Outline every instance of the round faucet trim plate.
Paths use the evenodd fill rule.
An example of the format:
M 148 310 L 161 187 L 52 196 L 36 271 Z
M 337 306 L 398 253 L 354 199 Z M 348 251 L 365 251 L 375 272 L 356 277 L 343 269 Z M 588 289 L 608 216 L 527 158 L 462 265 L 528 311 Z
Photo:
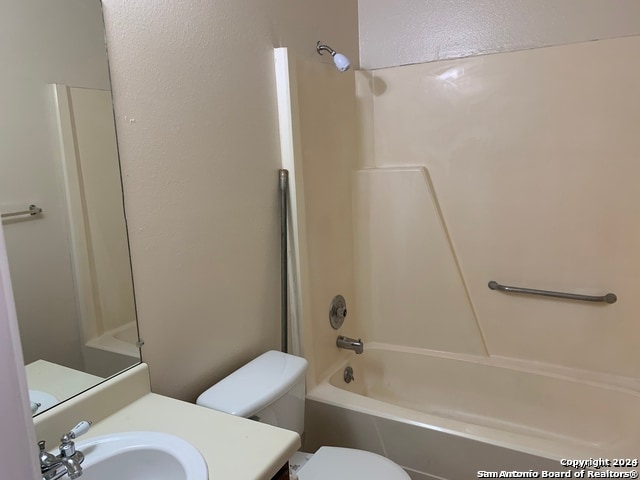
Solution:
M 332 328 L 337 330 L 343 325 L 347 312 L 346 301 L 342 295 L 336 295 L 332 300 L 330 305 L 329 316 L 330 323 Z

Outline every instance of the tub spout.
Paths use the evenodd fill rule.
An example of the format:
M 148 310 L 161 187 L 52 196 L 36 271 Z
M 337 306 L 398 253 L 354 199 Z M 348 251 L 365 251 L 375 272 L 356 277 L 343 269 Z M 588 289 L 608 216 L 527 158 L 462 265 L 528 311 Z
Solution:
M 364 350 L 364 344 L 361 339 L 356 340 L 348 337 L 342 336 L 338 336 L 336 342 L 337 347 L 340 348 L 354 351 L 357 354 L 362 354 Z

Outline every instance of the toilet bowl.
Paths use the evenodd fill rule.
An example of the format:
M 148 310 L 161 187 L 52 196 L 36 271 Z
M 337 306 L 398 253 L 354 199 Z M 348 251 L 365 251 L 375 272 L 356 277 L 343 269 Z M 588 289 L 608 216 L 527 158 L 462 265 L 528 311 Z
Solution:
M 248 363 L 202 393 L 196 401 L 198 405 L 295 431 L 302 435 L 304 428 L 305 378 L 308 362 L 302 358 L 276 351 L 269 351 Z M 307 480 L 411 480 L 402 468 L 383 456 L 361 450 L 327 446 L 321 448 L 314 454 L 298 452 L 290 459 L 290 468 L 292 479 Z
M 299 480 L 345 480 L 349 479 L 386 480 L 405 480 L 410 478 L 403 469 L 390 460 L 380 455 L 361 450 L 346 448 L 324 446 L 318 449 L 315 454 L 302 454 L 310 457 L 307 462 L 299 467 L 290 460 L 290 467 L 293 474 L 297 476 Z M 300 451 L 295 455 L 301 455 Z M 295 460 L 296 456 L 291 459 Z

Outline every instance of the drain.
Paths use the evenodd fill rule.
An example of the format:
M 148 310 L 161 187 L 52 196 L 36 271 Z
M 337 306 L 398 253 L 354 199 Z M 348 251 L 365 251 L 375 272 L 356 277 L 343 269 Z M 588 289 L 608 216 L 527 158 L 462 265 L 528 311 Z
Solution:
M 348 366 L 344 369 L 343 376 L 343 378 L 346 383 L 350 383 L 355 380 L 352 367 Z

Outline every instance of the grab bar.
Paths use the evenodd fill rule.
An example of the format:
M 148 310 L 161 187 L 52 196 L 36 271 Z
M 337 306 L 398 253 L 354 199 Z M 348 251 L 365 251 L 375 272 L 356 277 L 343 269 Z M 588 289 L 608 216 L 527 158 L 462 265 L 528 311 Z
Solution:
M 498 290 L 513 293 L 527 294 L 576 300 L 592 302 L 602 302 L 612 304 L 617 301 L 617 296 L 612 293 L 608 293 L 602 296 L 594 296 L 578 294 L 541 290 L 503 285 L 491 280 L 488 285 L 488 287 L 493 290 Z
M 43 212 L 43 209 L 38 207 L 37 206 L 32 204 L 33 205 L 29 205 L 29 209 L 27 210 L 0 214 L 0 218 L 6 218 L 25 215 L 37 215 Z

